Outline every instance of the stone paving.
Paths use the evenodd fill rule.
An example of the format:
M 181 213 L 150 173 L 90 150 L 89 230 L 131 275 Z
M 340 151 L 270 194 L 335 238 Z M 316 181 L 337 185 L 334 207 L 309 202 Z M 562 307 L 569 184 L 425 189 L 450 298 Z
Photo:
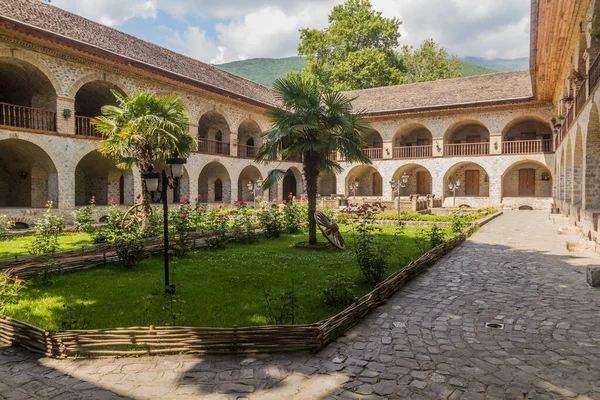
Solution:
M 32 398 L 105 398 L 304 399 L 514 399 L 554 399 L 561 398 L 600 399 L 600 290 L 587 287 L 584 266 L 600 263 L 596 255 L 575 254 L 566 252 L 566 236 L 557 234 L 558 227 L 544 211 L 509 212 L 484 227 L 473 237 L 407 286 L 347 334 L 316 355 L 305 353 L 249 356 L 180 356 L 92 360 L 61 360 L 39 359 L 19 349 L 6 347 L 0 354 L 0 397 L 9 399 Z M 504 325 L 501 329 L 487 328 L 485 323 Z

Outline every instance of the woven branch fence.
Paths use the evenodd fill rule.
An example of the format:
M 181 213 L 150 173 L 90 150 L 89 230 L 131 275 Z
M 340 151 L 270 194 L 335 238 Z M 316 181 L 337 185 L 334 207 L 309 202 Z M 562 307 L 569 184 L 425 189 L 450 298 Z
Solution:
M 335 316 L 314 324 L 282 326 L 264 326 L 240 328 L 138 327 L 91 330 L 47 331 L 5 316 L 0 316 L 0 340 L 13 345 L 19 345 L 33 352 L 56 358 L 79 357 L 97 358 L 103 357 L 154 355 L 193 353 L 207 354 L 303 351 L 317 351 L 340 336 L 363 319 L 368 313 L 381 305 L 407 283 L 464 241 L 479 227 L 500 216 L 502 211 L 474 223 L 462 233 L 428 252 L 375 287 L 375 289 Z

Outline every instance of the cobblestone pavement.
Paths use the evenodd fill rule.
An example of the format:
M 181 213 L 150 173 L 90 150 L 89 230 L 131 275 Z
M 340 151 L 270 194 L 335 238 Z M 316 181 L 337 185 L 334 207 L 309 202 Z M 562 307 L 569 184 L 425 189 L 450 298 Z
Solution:
M 586 286 L 584 265 L 600 261 L 596 256 L 574 255 L 565 250 L 566 236 L 557 234 L 558 226 L 549 220 L 546 212 L 508 212 L 483 228 L 473 237 L 407 286 L 347 334 L 316 355 L 306 353 L 263 356 L 185 356 L 63 361 L 36 358 L 16 348 L 8 348 L 0 353 L 0 398 L 129 398 L 282 399 L 375 398 L 448 399 L 544 399 L 559 398 L 600 399 L 600 290 Z M 488 322 L 503 324 L 503 330 L 484 326 Z

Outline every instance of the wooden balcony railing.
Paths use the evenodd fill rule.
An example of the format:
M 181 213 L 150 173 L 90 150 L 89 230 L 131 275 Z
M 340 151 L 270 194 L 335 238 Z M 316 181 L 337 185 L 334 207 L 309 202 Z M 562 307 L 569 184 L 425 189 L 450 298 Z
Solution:
M 508 141 L 504 141 L 502 145 L 503 154 L 520 154 L 543 153 L 549 153 L 553 152 L 552 139 L 544 139 L 542 140 L 530 140 Z
M 596 87 L 600 79 L 600 55 L 598 55 L 590 67 L 588 74 L 589 86 L 588 84 L 589 89 L 588 96 L 592 94 L 593 91 Z
M 99 133 L 91 123 L 93 118 L 88 117 L 84 116 L 75 116 L 75 134 L 82 136 L 96 138 L 102 138 L 102 134 Z
M 204 138 L 200 138 L 198 145 L 198 153 L 211 154 L 230 155 L 230 144 L 226 142 L 209 139 Z
M 587 88 L 587 79 L 584 79 L 584 80 L 579 87 L 575 97 L 575 105 L 576 110 L 575 112 L 577 116 L 583 109 L 585 104 L 588 97 Z
M 485 155 L 489 154 L 489 142 L 481 142 L 479 143 L 450 144 L 444 145 L 444 156 L 448 157 L 459 156 L 466 156 Z
M 420 146 L 411 146 L 393 147 L 393 159 L 404 159 L 423 158 L 427 158 L 432 157 L 432 145 L 424 145 Z
M 0 103 L 0 125 L 5 126 L 52 132 L 56 132 L 56 113 L 54 112 L 37 109 L 5 103 Z
M 238 156 L 239 158 L 243 158 L 254 159 L 258 150 L 259 146 L 255 146 L 239 145 L 238 143 Z
M 379 160 L 383 159 L 383 148 L 366 148 L 362 150 L 364 151 L 364 153 L 373 160 Z

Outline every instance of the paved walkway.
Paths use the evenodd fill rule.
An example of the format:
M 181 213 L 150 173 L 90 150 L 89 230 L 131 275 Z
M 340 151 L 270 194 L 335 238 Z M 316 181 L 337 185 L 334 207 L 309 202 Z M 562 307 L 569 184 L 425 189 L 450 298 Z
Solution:
M 558 226 L 549 220 L 546 212 L 508 212 L 483 228 L 472 238 L 410 284 L 346 335 L 318 354 L 285 354 L 268 356 L 216 357 L 180 356 L 94 360 L 59 360 L 38 359 L 18 349 L 8 348 L 0 353 L 0 398 L 125 398 L 286 399 L 370 398 L 453 399 L 546 399 L 559 398 L 600 399 L 600 290 L 586 286 L 584 265 L 600 262 L 596 256 L 574 256 L 566 251 L 567 236 L 557 234 Z M 503 324 L 503 329 L 486 328 L 488 322 Z

